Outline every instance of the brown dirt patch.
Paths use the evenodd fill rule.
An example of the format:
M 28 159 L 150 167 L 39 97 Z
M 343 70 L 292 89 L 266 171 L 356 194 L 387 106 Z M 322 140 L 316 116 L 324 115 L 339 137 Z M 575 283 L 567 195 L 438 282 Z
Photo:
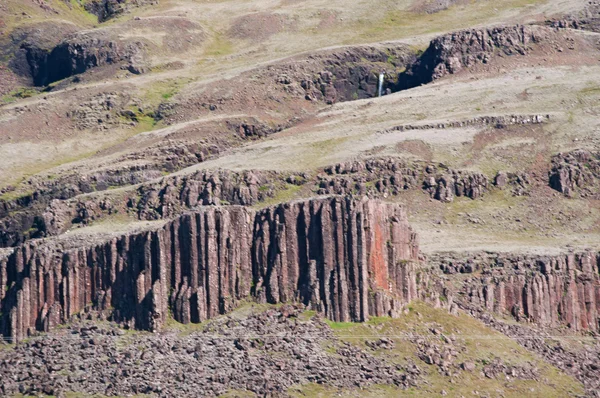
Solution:
M 15 89 L 20 85 L 19 83 L 20 79 L 10 70 L 6 66 L 0 65 L 0 96 L 3 96 L 9 93 Z
M 550 149 L 552 142 L 551 137 L 545 133 L 542 126 L 511 126 L 501 129 L 491 129 L 477 134 L 469 148 L 465 148 L 465 153 L 471 154 L 465 159 L 464 166 L 468 167 L 484 159 L 492 159 L 506 164 L 510 164 L 520 169 L 532 171 L 542 172 L 547 170 L 551 149 Z
M 193 48 L 201 46 L 204 42 L 206 38 L 206 34 L 202 26 L 185 18 L 173 17 L 151 17 L 131 20 L 118 30 L 120 35 L 131 39 L 137 39 L 146 41 L 159 47 L 164 51 L 177 54 L 188 51 Z
M 396 146 L 396 150 L 401 153 L 408 153 L 426 161 L 432 161 L 433 157 L 433 152 L 430 145 L 421 140 L 408 140 L 398 143 Z
M 334 27 L 336 25 L 338 17 L 339 14 L 334 11 L 329 10 L 325 11 L 320 12 L 320 21 L 318 25 L 318 29 L 326 29 Z
M 242 39 L 253 41 L 263 41 L 274 35 L 282 32 L 286 30 L 293 30 L 295 25 L 294 21 L 290 20 L 287 16 L 281 14 L 267 13 L 262 12 L 253 14 L 246 15 L 239 18 L 234 21 L 228 35 L 233 38 Z
M 471 2 L 468 0 L 415 0 L 410 9 L 411 13 L 412 12 L 423 14 L 433 14 L 447 9 L 452 6 L 456 4 L 467 4 Z

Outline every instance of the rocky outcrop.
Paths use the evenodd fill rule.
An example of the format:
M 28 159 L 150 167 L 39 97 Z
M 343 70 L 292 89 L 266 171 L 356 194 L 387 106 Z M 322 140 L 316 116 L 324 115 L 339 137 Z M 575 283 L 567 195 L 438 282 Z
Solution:
M 53 20 L 19 26 L 6 34 L 0 35 L 0 53 L 8 62 L 9 68 L 17 75 L 28 79 L 32 78 L 32 69 L 27 59 L 35 54 L 48 53 L 55 47 L 68 37 L 74 34 L 77 30 L 77 26 L 71 23 L 63 22 Z
M 128 96 L 118 93 L 101 93 L 81 103 L 72 111 L 67 113 L 67 117 L 72 118 L 77 128 L 81 130 L 100 129 L 108 129 L 116 126 L 122 123 L 122 119 L 119 116 L 129 101 Z
M 101 170 L 88 175 L 74 174 L 47 182 L 32 178 L 29 185 L 40 186 L 33 192 L 11 201 L 0 201 L 0 247 L 16 246 L 29 239 L 58 235 L 74 224 L 87 224 L 117 212 L 127 212 L 142 220 L 156 220 L 176 217 L 184 211 L 203 205 L 253 205 L 272 197 L 289 184 L 300 186 L 314 185 L 313 192 L 319 195 L 367 195 L 374 198 L 398 195 L 407 190 L 422 189 L 436 200 L 451 202 L 457 197 L 480 198 L 493 188 L 511 189 L 514 196 L 527 195 L 531 180 L 527 174 L 500 172 L 491 180 L 483 174 L 475 171 L 450 169 L 447 165 L 405 160 L 394 156 L 339 163 L 328 167 L 316 176 L 305 173 L 291 175 L 279 172 L 254 170 L 241 172 L 226 170 L 201 170 L 193 174 L 166 177 L 149 183 L 163 173 L 147 165 Z M 170 155 L 166 160 L 181 161 L 187 156 L 199 161 L 210 155 L 210 151 L 218 152 L 219 148 L 214 146 L 194 148 L 193 154 L 183 147 L 176 151 L 182 156 Z M 137 184 L 144 183 L 125 195 L 113 196 L 109 194 L 90 197 L 74 197 L 81 194 L 106 190 L 111 187 Z
M 512 187 L 511 191 L 513 196 L 522 196 L 529 195 L 529 190 L 534 178 L 527 173 L 523 172 L 511 172 L 499 171 L 494 178 L 494 185 L 499 188 Z
M 415 55 L 405 46 L 392 46 L 384 48 L 362 46 L 349 49 L 342 49 L 329 54 L 318 55 L 313 58 L 320 59 L 324 69 L 311 77 L 302 79 L 300 85 L 305 91 L 306 100 L 322 100 L 329 104 L 340 102 L 377 97 L 378 93 L 379 75 L 382 71 L 385 75 L 383 90 L 390 89 L 395 84 L 398 74 L 410 63 L 416 59 Z M 285 74 L 278 80 L 284 84 L 291 84 L 292 80 Z
M 189 209 L 199 206 L 228 204 L 237 205 L 252 205 L 274 195 L 277 186 L 283 183 L 282 178 L 275 172 L 252 171 L 234 172 L 227 170 L 201 170 L 193 174 L 183 177 L 164 178 L 159 183 L 142 185 L 138 190 L 139 201 L 128 203 L 129 207 L 136 209 L 139 218 L 147 220 L 167 218 L 180 214 L 182 210 Z
M 158 4 L 158 0 L 94 0 L 84 3 L 84 6 L 87 11 L 97 16 L 99 22 L 104 22 L 128 11 L 132 8 L 147 5 L 153 5 Z
M 97 171 L 87 175 L 77 174 L 68 175 L 52 180 L 39 177 L 32 177 L 28 182 L 28 186 L 35 187 L 33 191 L 11 200 L 0 200 L 0 247 L 8 247 L 18 245 L 29 239 L 50 236 L 62 232 L 74 222 L 89 222 L 102 213 L 96 211 L 87 218 L 77 218 L 78 209 L 84 207 L 92 207 L 101 208 L 105 199 L 100 199 L 98 203 L 88 200 L 67 200 L 81 194 L 107 190 L 112 187 L 137 184 L 149 180 L 158 178 L 162 175 L 161 171 L 149 169 L 144 166 L 132 166 L 127 168 Z M 125 207 L 115 203 L 117 207 Z
M 549 34 L 550 30 L 546 28 L 537 26 L 518 26 L 512 26 L 482 29 L 474 29 L 456 32 L 441 36 L 432 40 L 428 48 L 420 57 L 406 72 L 401 74 L 395 91 L 429 83 L 446 75 L 456 73 L 464 68 L 489 62 L 493 56 L 499 53 L 507 56 L 519 54 L 524 55 L 528 53 L 531 46 L 542 40 Z
M 284 184 L 282 177 L 273 172 L 248 171 L 240 173 L 225 170 L 209 171 L 205 170 L 183 177 L 164 178 L 158 182 L 146 183 L 125 197 L 108 198 L 104 197 L 68 199 L 81 194 L 106 190 L 111 187 L 135 184 L 159 177 L 162 173 L 142 166 L 134 166 L 128 169 L 106 170 L 85 176 L 77 175 L 67 176 L 22 197 L 9 201 L 0 201 L 0 247 L 16 246 L 30 239 L 58 235 L 74 224 L 86 224 L 120 211 L 134 212 L 139 219 L 152 220 L 176 217 L 184 211 L 200 205 L 218 205 L 225 204 L 252 205 L 274 195 L 278 187 Z
M 138 329 L 158 330 L 170 314 L 181 323 L 200 322 L 233 309 L 239 301 L 252 297 L 262 302 L 275 303 L 293 301 L 302 303 L 336 321 L 363 321 L 372 316 L 397 315 L 406 303 L 417 297 L 416 283 L 418 248 L 416 236 L 409 226 L 404 209 L 398 205 L 369 200 L 334 197 L 285 204 L 259 211 L 240 206 L 206 207 L 184 215 L 160 228 L 124 235 L 104 242 L 79 244 L 74 247 L 64 239 L 53 241 L 33 241 L 14 250 L 0 260 L 0 329 L 3 335 L 18 340 L 38 330 L 47 330 L 70 319 L 76 314 L 90 310 L 110 312 L 111 319 Z
M 479 198 L 487 189 L 488 185 L 488 181 L 487 177 L 480 173 L 464 171 L 449 170 L 449 173 L 438 178 L 431 176 L 424 182 L 424 187 L 434 199 L 444 202 L 452 202 L 455 196 L 459 197 L 464 196 L 473 199 Z
M 340 163 L 325 169 L 325 175 L 318 176 L 318 194 L 348 194 L 357 193 L 362 195 L 381 196 L 396 195 L 403 191 L 411 189 L 423 189 L 429 193 L 432 198 L 442 201 L 451 202 L 455 196 L 463 196 L 475 199 L 483 195 L 491 185 L 485 175 L 475 172 L 460 170 L 453 170 L 441 164 L 437 165 L 406 161 L 398 158 L 376 158 L 363 161 Z
M 25 44 L 23 48 L 26 53 L 27 61 L 31 69 L 31 75 L 36 86 L 44 86 L 54 82 L 86 71 L 95 67 L 122 62 L 130 62 L 140 57 L 144 47 L 142 42 L 126 42 L 112 39 L 106 32 L 100 31 L 76 34 L 60 43 L 50 51 L 38 48 L 34 45 Z
M 488 126 L 493 128 L 500 129 L 513 125 L 520 125 L 539 124 L 544 123 L 550 120 L 550 115 L 507 115 L 505 116 L 480 116 L 473 118 L 460 121 L 455 121 L 414 125 L 416 124 L 412 124 L 395 126 L 389 129 L 379 131 L 380 134 L 384 134 L 398 132 L 420 130 L 460 128 L 474 126 Z
M 515 256 L 495 254 L 483 254 L 464 258 L 448 255 L 432 258 L 432 262 L 438 265 L 447 274 L 461 273 L 472 274 L 463 276 L 461 286 L 454 301 L 461 304 L 465 308 L 476 309 L 498 314 L 513 316 L 516 320 L 532 322 L 543 327 L 554 327 L 565 325 L 575 330 L 585 330 L 598 331 L 600 324 L 600 253 L 585 252 L 558 256 Z
M 487 325 L 512 338 L 528 350 L 535 353 L 548 362 L 581 381 L 585 387 L 587 397 L 600 397 L 600 368 L 597 364 L 600 353 L 600 347 L 596 344 L 585 344 L 585 349 L 581 350 L 581 345 L 565 343 L 565 337 L 557 336 L 555 331 L 551 330 L 546 331 L 532 325 L 518 324 L 511 322 L 505 322 L 485 313 L 472 313 Z
M 596 32 L 600 32 L 600 2 L 597 0 L 589 0 L 583 9 L 571 14 L 563 16 L 546 21 L 546 24 L 554 28 L 569 28 L 585 30 Z
M 275 129 L 267 130 L 265 125 L 255 120 L 238 121 L 234 119 L 228 121 L 223 137 L 202 139 L 194 141 L 172 139 L 167 146 L 163 143 L 142 148 L 138 151 L 119 158 L 117 164 L 91 170 L 76 169 L 67 174 L 54 177 L 39 175 L 29 177 L 20 187 L 25 192 L 19 193 L 13 185 L 0 189 L 0 220 L 0 247 L 16 246 L 28 239 L 53 235 L 62 230 L 52 226 L 60 224 L 68 226 L 75 217 L 76 207 L 100 208 L 102 199 L 95 202 L 89 198 L 68 200 L 82 194 L 104 191 L 118 187 L 147 183 L 146 187 L 138 190 L 141 196 L 158 186 L 150 181 L 160 179 L 166 171 L 171 172 L 200 163 L 221 152 L 246 140 L 272 133 Z M 114 110 L 123 107 L 123 98 L 112 93 L 103 93 L 81 104 L 70 113 L 78 127 L 85 129 L 95 127 L 103 129 L 121 122 Z M 273 193 L 271 187 L 262 186 L 258 193 L 254 192 L 253 200 L 243 192 L 244 201 L 234 199 L 235 194 L 226 194 L 225 200 L 235 204 L 250 204 Z M 243 174 L 238 178 L 237 173 L 216 172 L 208 173 L 221 176 L 228 187 L 244 180 Z M 256 181 L 266 184 L 277 173 L 252 171 Z M 94 211 L 87 217 L 80 217 L 74 222 L 88 222 L 102 216 L 102 212 Z M 206 178 L 193 175 L 178 181 L 186 181 L 198 178 L 206 184 Z M 127 206 L 113 199 L 113 204 L 121 210 L 125 210 Z M 253 191 L 251 182 L 244 185 Z
M 582 150 L 578 150 L 567 153 L 560 153 L 553 157 L 551 169 L 549 173 L 549 183 L 552 188 L 568 196 L 572 196 L 577 193 L 583 197 L 598 195 L 600 186 L 600 153 Z

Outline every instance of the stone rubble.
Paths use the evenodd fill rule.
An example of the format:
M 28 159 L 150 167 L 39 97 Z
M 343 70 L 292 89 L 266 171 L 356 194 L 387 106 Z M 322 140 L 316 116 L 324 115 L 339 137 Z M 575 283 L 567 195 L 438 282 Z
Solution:
M 29 395 L 44 394 L 62 396 L 67 392 L 110 395 L 149 394 L 162 397 L 173 396 L 217 396 L 231 390 L 241 392 L 250 391 L 261 396 L 287 396 L 286 390 L 293 385 L 315 383 L 344 388 L 357 388 L 375 384 L 386 384 L 405 388 L 416 385 L 417 377 L 413 370 L 390 364 L 352 345 L 339 342 L 334 336 L 330 328 L 317 317 L 302 321 L 298 307 L 285 305 L 241 318 L 234 314 L 210 321 L 199 331 L 186 335 L 179 335 L 173 332 L 127 334 L 113 325 L 104 323 L 77 322 L 48 336 L 33 339 L 10 350 L 0 350 L 0 395 L 24 394 Z M 335 353 L 329 352 L 325 347 L 334 347 Z

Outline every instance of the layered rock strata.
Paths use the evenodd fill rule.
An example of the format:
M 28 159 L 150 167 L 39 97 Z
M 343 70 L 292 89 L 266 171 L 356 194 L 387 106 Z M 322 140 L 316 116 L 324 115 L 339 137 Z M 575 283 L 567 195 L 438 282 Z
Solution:
M 600 318 L 600 253 L 585 252 L 577 254 L 572 253 L 558 256 L 519 256 L 483 254 L 466 259 L 448 257 L 433 260 L 447 274 L 461 273 L 470 275 L 465 275 L 454 301 L 472 309 L 513 316 L 516 320 L 532 322 L 544 327 L 554 327 L 565 325 L 575 330 L 585 330 L 598 331 Z
M 413 125 L 415 124 L 408 124 L 395 126 L 391 128 L 380 131 L 379 134 L 385 134 L 397 132 L 420 130 L 443 129 L 460 128 L 474 126 L 489 126 L 498 129 L 504 128 L 509 126 L 518 125 L 543 124 L 550 120 L 550 115 L 507 115 L 505 116 L 482 116 L 460 121 L 455 121 Z
M 325 169 L 326 175 L 319 176 L 317 194 L 348 194 L 355 193 L 381 196 L 396 195 L 403 191 L 411 189 L 423 189 L 429 193 L 432 198 L 446 202 L 452 202 L 456 196 L 463 196 L 475 199 L 483 195 L 492 184 L 485 175 L 475 172 L 450 169 L 443 165 L 423 164 L 416 162 L 408 162 L 398 158 L 376 158 L 363 161 L 340 163 Z
M 197 323 L 233 309 L 239 301 L 250 298 L 269 303 L 296 301 L 321 312 L 334 321 L 365 321 L 371 316 L 395 315 L 417 295 L 417 275 L 418 248 L 416 235 L 409 227 L 404 209 L 398 205 L 369 200 L 330 197 L 279 205 L 259 211 L 240 206 L 206 207 L 184 215 L 160 228 L 122 236 L 100 243 L 71 247 L 65 242 L 33 241 L 8 252 L 0 261 L 0 329 L 5 336 L 19 341 L 37 330 L 45 331 L 87 310 L 103 311 L 120 323 L 139 329 L 157 330 L 170 314 L 181 323 Z
M 91 192 L 96 188 L 106 189 L 112 184 L 126 183 L 127 173 L 113 175 L 100 173 L 80 182 L 79 187 L 67 179 L 65 186 L 57 185 L 47 190 L 41 190 L 12 201 L 0 201 L 0 247 L 16 246 L 30 239 L 59 235 L 75 224 L 86 224 L 119 211 L 135 212 L 140 220 L 153 220 L 174 217 L 185 211 L 200 205 L 216 205 L 225 204 L 252 205 L 274 195 L 278 185 L 283 185 L 283 178 L 275 172 L 257 171 L 232 172 L 225 170 L 208 171 L 203 170 L 188 176 L 163 178 L 157 182 L 148 182 L 124 197 L 102 196 L 67 199 L 83 192 Z M 135 183 L 137 178 L 144 179 L 152 177 L 154 172 L 141 169 L 130 169 L 131 182 Z M 53 196 L 58 198 L 49 200 Z

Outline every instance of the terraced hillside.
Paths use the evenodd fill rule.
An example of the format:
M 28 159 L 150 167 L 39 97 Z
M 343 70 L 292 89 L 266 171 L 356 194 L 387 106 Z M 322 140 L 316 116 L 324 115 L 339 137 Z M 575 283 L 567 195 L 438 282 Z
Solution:
M 431 396 L 597 396 L 600 352 L 597 336 L 600 325 L 600 86 L 600 3 L 593 1 L 530 0 L 382 1 L 344 1 L 7 0 L 0 5 L 0 328 L 0 395 L 301 396 Z

